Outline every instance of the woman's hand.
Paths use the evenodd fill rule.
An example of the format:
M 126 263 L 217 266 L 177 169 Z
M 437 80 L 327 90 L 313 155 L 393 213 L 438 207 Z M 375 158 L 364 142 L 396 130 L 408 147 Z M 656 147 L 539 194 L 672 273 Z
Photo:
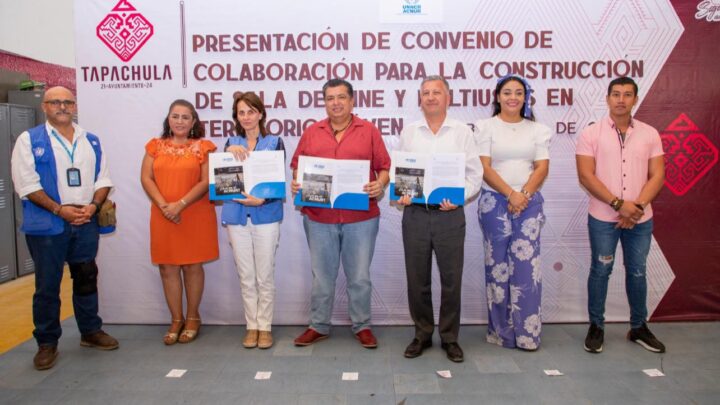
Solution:
M 234 156 L 236 160 L 244 161 L 249 155 L 250 152 L 244 147 L 240 145 L 232 145 L 226 148 L 226 152 L 232 153 Z
M 162 211 L 165 218 L 177 224 L 180 223 L 181 218 L 180 214 L 186 205 L 179 201 L 171 203 L 167 203 L 164 205 L 159 206 Z
M 265 201 L 265 199 L 257 198 L 245 192 L 242 192 L 242 195 L 246 197 L 245 199 L 234 199 L 232 200 L 236 202 L 246 206 L 257 206 L 262 205 Z
M 527 208 L 529 200 L 523 193 L 517 192 L 513 190 L 508 197 L 508 208 L 509 212 L 516 215 L 521 213 L 525 209 Z

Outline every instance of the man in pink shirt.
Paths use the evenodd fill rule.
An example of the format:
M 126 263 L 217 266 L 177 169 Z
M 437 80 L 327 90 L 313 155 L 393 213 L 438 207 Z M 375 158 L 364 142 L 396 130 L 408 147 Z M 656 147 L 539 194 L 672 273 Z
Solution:
M 309 326 L 293 343 L 297 346 L 307 346 L 328 337 L 335 294 L 335 283 L 341 261 L 347 280 L 348 310 L 352 323 L 352 330 L 363 347 L 376 348 L 377 341 L 370 329 L 371 305 L 371 283 L 369 271 L 379 226 L 379 211 L 377 200 L 389 181 L 390 158 L 378 129 L 371 123 L 352 114 L 354 101 L 352 85 L 345 80 L 331 79 L 323 87 L 324 102 L 328 118 L 318 122 L 305 130 L 299 142 L 291 162 L 293 178 L 297 179 L 298 160 L 301 155 L 325 158 L 365 160 L 370 160 L 370 182 L 363 187 L 370 199 L 368 211 L 310 207 L 302 207 L 304 227 L 310 251 L 313 279 L 311 297 L 311 312 Z M 292 191 L 294 196 L 299 190 L 299 184 L 293 179 Z
M 576 150 L 576 161 L 579 180 L 590 196 L 588 223 L 591 251 L 591 265 L 588 283 L 588 311 L 591 324 L 584 345 L 585 350 L 597 354 L 603 350 L 604 330 L 604 315 L 609 277 L 612 271 L 618 241 L 622 243 L 626 273 L 626 291 L 630 308 L 631 329 L 626 337 L 652 352 L 665 353 L 665 347 L 650 331 L 646 324 L 647 315 L 646 298 L 647 293 L 646 270 L 646 261 L 651 242 L 653 224 L 651 202 L 662 188 L 664 181 L 664 160 L 661 140 L 657 130 L 648 125 L 632 118 L 632 109 L 638 99 L 638 86 L 631 78 L 621 77 L 610 82 L 606 99 L 609 109 L 609 115 L 585 129 L 578 139 Z

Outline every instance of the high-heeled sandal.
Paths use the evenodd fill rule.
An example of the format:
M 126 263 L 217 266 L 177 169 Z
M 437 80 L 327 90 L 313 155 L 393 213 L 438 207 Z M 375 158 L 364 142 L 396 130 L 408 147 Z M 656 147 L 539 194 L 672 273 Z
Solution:
M 163 337 L 163 341 L 165 345 L 172 345 L 178 342 L 179 337 L 184 323 L 184 319 L 180 319 L 176 320 L 171 320 L 171 327 L 176 324 L 180 324 L 180 327 L 178 328 L 178 332 L 170 332 L 169 329 Z
M 180 335 L 178 341 L 180 343 L 189 343 L 196 339 L 199 334 L 201 318 L 186 317 L 186 321 L 198 321 L 198 325 L 196 329 L 184 329 Z

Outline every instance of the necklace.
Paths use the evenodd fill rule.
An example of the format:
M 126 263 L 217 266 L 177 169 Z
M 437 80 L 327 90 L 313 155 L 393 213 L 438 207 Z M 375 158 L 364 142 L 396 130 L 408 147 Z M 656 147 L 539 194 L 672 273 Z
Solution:
M 344 131 L 349 127 L 352 122 L 352 115 L 351 117 L 347 124 L 341 129 L 337 130 L 333 128 L 331 123 L 331 127 L 333 130 L 333 135 L 336 136 L 340 133 Z

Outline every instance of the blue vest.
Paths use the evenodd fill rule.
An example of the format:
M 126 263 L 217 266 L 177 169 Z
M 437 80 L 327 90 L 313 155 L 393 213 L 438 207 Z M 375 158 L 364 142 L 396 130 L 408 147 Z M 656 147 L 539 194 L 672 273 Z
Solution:
M 35 162 L 35 169 L 40 178 L 40 183 L 44 192 L 55 201 L 61 204 L 58 188 L 58 179 L 56 162 L 49 135 L 45 123 L 29 130 L 31 148 Z M 62 233 L 66 222 L 60 217 L 24 198 L 22 202 L 23 208 L 23 222 L 20 230 L 28 235 L 56 235 Z M 90 133 L 86 133 L 87 138 L 92 146 L 96 156 L 95 169 L 95 178 L 96 180 L 100 169 L 102 153 L 98 137 Z
M 224 201 L 221 216 L 221 221 L 223 225 L 247 225 L 248 215 L 255 225 L 267 224 L 281 221 L 283 218 L 283 205 L 281 199 L 266 199 L 264 204 L 256 207 L 242 205 L 231 200 Z M 259 136 L 255 151 L 268 150 L 272 151 L 276 150 L 278 142 L 278 136 L 272 135 Z M 236 136 L 228 139 L 226 146 L 235 145 L 240 145 L 248 149 L 246 137 Z

